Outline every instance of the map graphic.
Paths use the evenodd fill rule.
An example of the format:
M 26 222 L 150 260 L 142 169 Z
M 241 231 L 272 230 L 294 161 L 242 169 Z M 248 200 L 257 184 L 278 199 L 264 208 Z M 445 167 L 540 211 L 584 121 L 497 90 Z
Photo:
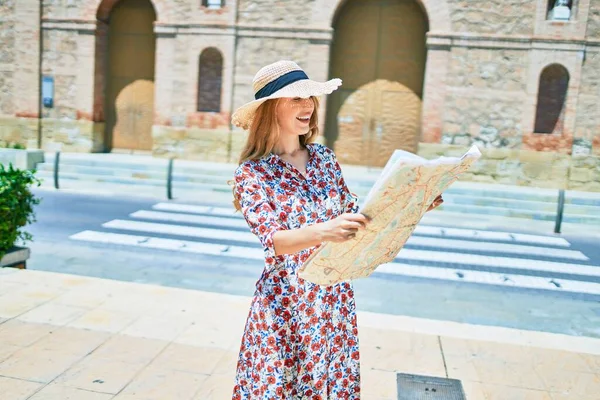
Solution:
M 380 265 L 393 261 L 412 233 L 434 199 L 451 185 L 482 156 L 477 146 L 473 146 L 461 157 L 441 157 L 429 160 L 402 150 L 396 150 L 390 158 L 378 179 L 360 207 L 359 212 L 371 218 L 371 222 L 352 239 L 342 243 L 327 242 L 317 249 L 313 253 L 300 269 L 299 276 L 311 282 L 322 285 L 332 285 L 340 282 L 367 277 Z

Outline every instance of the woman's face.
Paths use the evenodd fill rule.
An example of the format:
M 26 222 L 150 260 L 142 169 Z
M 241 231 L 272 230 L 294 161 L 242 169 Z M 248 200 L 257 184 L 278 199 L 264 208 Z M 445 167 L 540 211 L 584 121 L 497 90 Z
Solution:
M 303 135 L 309 132 L 309 128 L 311 117 L 314 111 L 314 101 L 310 98 L 281 98 L 277 105 L 277 120 L 283 134 L 299 135 Z

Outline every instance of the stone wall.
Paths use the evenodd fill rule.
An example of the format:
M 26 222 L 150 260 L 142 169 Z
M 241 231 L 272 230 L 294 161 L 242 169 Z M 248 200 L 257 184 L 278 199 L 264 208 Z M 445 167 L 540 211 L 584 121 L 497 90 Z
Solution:
M 522 130 L 521 124 L 527 77 L 527 52 L 522 50 L 490 49 L 456 47 L 451 50 L 447 80 L 446 97 L 444 104 L 442 134 L 442 143 L 461 145 L 476 144 L 481 147 L 507 147 L 512 148 L 520 146 Z
M 222 130 L 218 130 L 195 128 L 177 128 L 161 126 L 155 126 L 153 130 L 154 149 L 153 154 L 159 157 L 173 157 L 181 159 L 222 162 L 237 162 L 238 158 L 247 136 L 245 132 Z
M 306 26 L 312 24 L 312 17 L 317 1 L 313 0 L 281 1 L 265 0 L 239 0 L 239 22 L 251 24 L 264 25 Z
M 600 140 L 600 106 L 599 102 L 600 90 L 600 50 L 593 52 L 587 52 L 585 61 L 582 66 L 581 81 L 577 106 L 577 111 L 574 135 L 573 153 L 584 155 L 589 154 L 600 149 L 596 149 L 597 145 L 593 146 L 595 140 Z
M 591 0 L 589 12 L 588 17 L 588 21 L 586 33 L 586 37 L 598 40 L 600 40 L 600 2 L 596 0 Z
M 461 176 L 461 180 L 467 181 L 559 189 L 568 189 L 586 191 L 600 191 L 600 156 L 571 156 L 564 154 L 548 152 L 540 152 L 524 150 L 503 148 L 482 148 L 482 158 L 474 165 L 472 169 Z M 431 159 L 441 156 L 462 156 L 468 147 L 437 144 L 430 144 L 420 143 L 418 152 L 420 156 Z
M 536 10 L 536 2 L 531 0 L 481 1 L 483 0 L 448 0 L 453 32 L 460 32 L 495 34 L 522 35 L 529 35 L 533 33 Z

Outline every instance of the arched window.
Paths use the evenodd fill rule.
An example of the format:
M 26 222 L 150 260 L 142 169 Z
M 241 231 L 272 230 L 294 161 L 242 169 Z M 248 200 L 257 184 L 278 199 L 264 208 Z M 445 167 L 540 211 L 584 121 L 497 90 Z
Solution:
M 215 48 L 206 48 L 201 54 L 199 58 L 198 93 L 198 111 L 207 112 L 220 112 L 221 108 L 222 71 L 223 67 L 223 58 L 219 50 Z
M 568 71 L 561 65 L 557 64 L 553 64 L 545 67 L 540 76 L 538 92 L 537 106 L 534 133 L 562 133 L 569 78 Z

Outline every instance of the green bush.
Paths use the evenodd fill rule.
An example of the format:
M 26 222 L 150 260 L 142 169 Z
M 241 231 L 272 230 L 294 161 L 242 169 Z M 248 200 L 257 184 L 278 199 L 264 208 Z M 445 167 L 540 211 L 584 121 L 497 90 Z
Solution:
M 24 242 L 32 240 L 32 236 L 21 229 L 29 223 L 35 222 L 35 217 L 34 206 L 39 204 L 40 200 L 34 196 L 30 189 L 32 185 L 40 186 L 40 182 L 34 175 L 36 171 L 22 170 L 14 168 L 12 164 L 7 167 L 0 164 L 0 260 L 7 251 L 17 244 L 18 239 Z
M 0 147 L 12 149 L 17 149 L 22 150 L 26 149 L 26 146 L 22 145 L 23 144 L 17 143 L 11 144 L 10 142 L 6 141 Z

